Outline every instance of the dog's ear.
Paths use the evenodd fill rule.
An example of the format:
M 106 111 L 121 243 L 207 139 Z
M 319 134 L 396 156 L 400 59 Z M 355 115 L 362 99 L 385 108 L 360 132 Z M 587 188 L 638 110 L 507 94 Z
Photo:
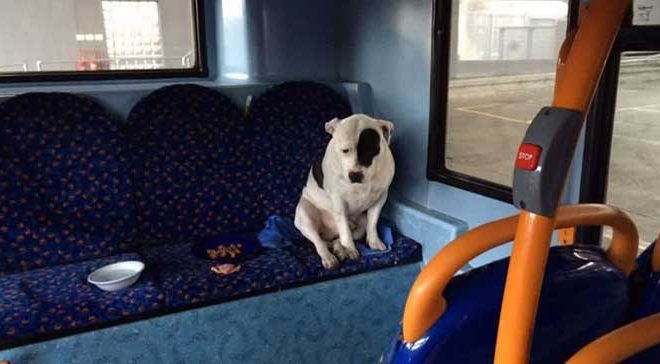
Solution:
M 325 124 L 325 128 L 326 132 L 332 135 L 334 132 L 338 123 L 340 122 L 340 119 L 339 118 L 335 118 Z
M 389 145 L 394 128 L 394 124 L 392 122 L 385 120 L 379 120 L 380 125 L 381 123 L 381 128 L 383 135 L 384 138 Z

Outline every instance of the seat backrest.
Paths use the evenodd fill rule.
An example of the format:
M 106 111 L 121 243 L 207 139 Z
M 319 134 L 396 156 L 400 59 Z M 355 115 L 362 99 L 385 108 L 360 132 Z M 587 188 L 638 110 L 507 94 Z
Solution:
M 631 278 L 632 287 L 631 288 L 632 304 L 630 321 L 635 320 L 660 312 L 660 272 L 654 271 L 652 267 L 652 257 L 654 249 L 658 249 L 656 241 L 647 248 L 637 259 L 637 269 L 632 273 Z
M 322 84 L 310 82 L 286 82 L 268 90 L 253 102 L 247 115 L 248 122 L 255 131 L 255 141 L 257 149 L 257 162 L 261 209 L 268 215 L 275 214 L 293 216 L 299 199 L 313 161 L 321 156 L 330 137 L 325 131 L 324 124 L 336 117 L 343 118 L 350 115 L 351 109 L 347 102 L 332 89 Z
M 125 143 L 119 131 L 118 123 L 98 104 L 87 97 L 61 93 L 30 93 L 11 98 L 0 104 L 0 275 L 105 256 L 132 249 L 135 230 L 134 212 Z
M 624 322 L 628 298 L 628 281 L 626 276 L 608 260 L 606 255 L 599 247 L 573 245 L 554 247 L 550 249 L 541 293 L 530 355 L 530 363 L 537 364 L 563 363 L 585 345 L 618 327 Z M 386 352 L 386 362 L 413 362 L 482 363 L 493 362 L 499 318 L 509 262 L 507 258 L 475 269 L 453 278 L 443 294 L 448 303 L 446 310 L 426 334 L 424 340 L 419 340 L 413 346 L 405 345 L 397 338 Z
M 655 250 L 658 246 L 659 237 L 657 241 L 651 245 L 637 258 L 637 268 L 632 274 L 630 279 L 631 283 L 631 301 L 629 316 L 628 320 L 631 322 L 660 312 L 660 271 L 654 271 L 652 267 L 652 257 Z M 626 361 L 628 363 L 654 363 L 660 356 L 660 346 L 656 346 L 631 358 Z
M 139 101 L 129 114 L 127 135 L 130 142 L 138 225 L 140 239 L 152 244 L 163 244 L 212 236 L 220 232 L 238 232 L 257 229 L 263 219 L 257 214 L 256 195 L 253 162 L 254 154 L 241 112 L 227 97 L 212 89 L 195 85 L 175 85 L 159 89 Z

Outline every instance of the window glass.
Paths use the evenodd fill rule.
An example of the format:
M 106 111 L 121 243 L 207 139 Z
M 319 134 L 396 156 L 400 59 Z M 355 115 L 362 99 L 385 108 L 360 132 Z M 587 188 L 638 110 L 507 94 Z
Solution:
M 515 153 L 529 124 L 540 108 L 551 103 L 554 83 L 556 56 L 566 34 L 568 8 L 568 0 L 559 1 L 539 0 L 459 0 L 454 12 L 446 127 L 445 166 L 450 170 L 506 186 L 511 186 Z
M 112 0 L 3 0 L 0 15 L 0 73 L 79 72 L 134 70 L 190 69 L 196 66 L 196 40 L 193 1 L 174 0 L 142 1 Z
M 618 91 L 609 172 L 607 202 L 625 210 L 630 214 L 639 230 L 643 248 L 656 239 L 660 225 L 660 53 L 651 53 L 629 52 L 623 54 L 620 69 Z M 605 238 L 611 237 L 611 231 L 605 230 Z

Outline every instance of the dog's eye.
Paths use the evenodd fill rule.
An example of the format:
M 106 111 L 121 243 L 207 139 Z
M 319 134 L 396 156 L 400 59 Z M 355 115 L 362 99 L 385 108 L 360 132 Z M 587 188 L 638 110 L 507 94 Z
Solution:
M 342 149 L 342 153 L 347 154 L 350 150 L 351 149 Z

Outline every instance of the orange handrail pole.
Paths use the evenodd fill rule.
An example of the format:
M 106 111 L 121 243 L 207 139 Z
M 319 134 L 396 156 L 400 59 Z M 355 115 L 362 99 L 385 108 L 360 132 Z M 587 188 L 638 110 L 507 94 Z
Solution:
M 632 356 L 656 345 L 660 343 L 660 312 L 631 323 L 605 335 L 586 346 L 573 356 L 567 363 L 570 364 L 613 364 L 618 363 Z
M 564 57 L 560 58 L 557 69 L 561 76 L 556 79 L 553 106 L 579 111 L 586 112 L 591 102 L 607 59 L 623 19 L 631 4 L 631 0 L 592 0 L 590 4 L 583 8 L 583 16 L 578 31 L 570 39 L 570 50 L 564 50 Z
M 615 207 L 602 204 L 579 204 L 559 207 L 556 222 L 556 228 L 562 228 L 580 226 L 590 226 L 599 225 L 612 227 L 613 231 L 612 241 L 607 251 L 608 259 L 620 270 L 628 276 L 636 267 L 636 258 L 639 245 L 639 233 L 631 217 L 625 212 Z
M 528 362 L 528 357 L 543 278 L 555 220 L 551 217 L 547 217 L 523 210 L 519 216 L 518 225 L 508 270 L 499 322 L 494 363 L 499 364 L 522 364 Z
M 527 364 L 543 276 L 554 224 L 554 218 L 523 210 L 520 215 L 505 287 L 505 292 L 500 317 L 494 363 L 499 364 Z M 560 76 L 556 78 L 553 106 L 580 112 L 586 115 L 592 100 L 602 72 L 623 18 L 630 6 L 631 0 L 593 0 L 586 8 L 579 28 L 570 41 L 563 47 L 557 70 Z
M 515 237 L 518 215 L 514 215 L 509 217 L 485 224 L 469 231 L 446 246 L 427 264 L 416 280 L 408 296 L 403 317 L 403 337 L 405 342 L 411 343 L 420 339 L 440 317 L 446 308 L 447 302 L 442 296 L 445 288 L 456 272 L 475 257 L 493 248 L 509 242 Z M 635 225 L 626 213 L 616 208 L 600 204 L 584 204 L 559 207 L 555 229 L 591 225 L 607 225 L 613 228 L 612 242 L 608 251 L 608 258 L 623 272 L 627 274 L 633 269 L 638 245 L 638 234 Z
M 652 251 L 651 266 L 653 271 L 655 272 L 659 272 L 660 270 L 660 234 L 656 240 L 656 241 L 653 252 Z

